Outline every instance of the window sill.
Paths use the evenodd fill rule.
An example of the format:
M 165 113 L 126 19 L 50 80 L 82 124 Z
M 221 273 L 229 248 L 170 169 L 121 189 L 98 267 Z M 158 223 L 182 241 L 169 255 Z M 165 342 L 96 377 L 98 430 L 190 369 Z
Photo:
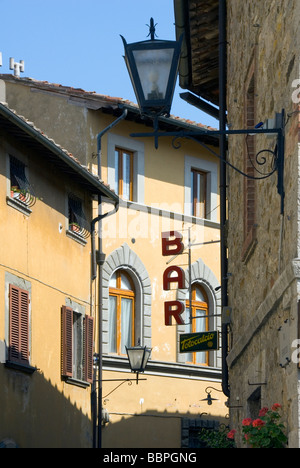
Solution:
M 83 246 L 87 245 L 87 242 L 85 238 L 81 235 L 75 232 L 68 229 L 66 231 L 67 238 L 68 237 L 74 240 Z
M 32 374 L 38 369 L 35 367 L 33 367 L 29 365 L 26 365 L 11 361 L 6 361 L 4 364 L 6 368 L 17 370 L 23 372 L 27 374 Z
M 207 366 L 202 366 L 190 364 L 186 364 L 175 362 L 166 362 L 149 360 L 144 374 L 168 377 L 175 377 L 185 379 L 201 380 L 205 379 L 209 380 L 210 379 L 217 381 L 221 380 L 222 372 L 220 368 Z M 129 367 L 128 358 L 114 355 L 103 355 L 103 371 L 113 371 L 131 373 L 131 371 Z
M 72 385 L 83 388 L 88 388 L 90 385 L 90 383 L 82 380 L 77 379 L 70 377 L 65 377 L 64 380 L 67 383 L 71 385 Z
M 7 205 L 19 211 L 23 214 L 27 216 L 31 216 L 29 215 L 33 212 L 32 211 L 27 205 L 27 204 L 17 199 L 14 199 L 8 196 L 7 195 L 6 200 Z
M 120 200 L 120 207 L 122 207 L 133 210 L 147 213 L 153 215 L 161 216 L 180 221 L 183 221 L 187 223 L 197 224 L 202 226 L 216 229 L 220 229 L 220 225 L 219 221 L 214 221 L 209 219 L 199 218 L 188 214 L 176 212 L 171 211 L 157 207 L 154 207 L 150 205 L 146 205 L 138 202 Z

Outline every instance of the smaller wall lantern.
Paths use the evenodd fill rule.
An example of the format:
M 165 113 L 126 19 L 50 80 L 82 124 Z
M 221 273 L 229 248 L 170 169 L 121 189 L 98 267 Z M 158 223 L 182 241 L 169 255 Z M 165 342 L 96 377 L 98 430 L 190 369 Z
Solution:
M 138 381 L 138 374 L 144 372 L 149 358 L 151 353 L 151 349 L 146 347 L 138 346 L 134 347 L 126 348 L 126 351 L 128 356 L 129 364 L 132 372 L 135 372 L 137 375 L 137 383 Z

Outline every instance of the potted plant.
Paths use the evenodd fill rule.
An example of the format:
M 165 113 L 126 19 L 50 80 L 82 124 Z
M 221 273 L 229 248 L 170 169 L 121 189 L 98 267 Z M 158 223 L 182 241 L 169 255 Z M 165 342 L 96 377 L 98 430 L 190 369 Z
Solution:
M 11 198 L 18 198 L 20 193 L 20 189 L 16 186 L 11 186 Z
M 72 222 L 69 227 L 71 231 L 79 233 L 81 229 L 79 224 L 74 222 Z
M 25 191 L 21 191 L 20 190 L 18 199 L 23 202 L 25 203 L 26 201 L 26 197 L 27 195 Z
M 235 448 L 234 437 L 231 437 L 230 433 L 226 432 L 228 431 L 227 426 L 221 425 L 219 429 L 217 430 L 206 429 L 202 429 L 199 434 L 199 439 L 204 448 Z M 234 434 L 236 431 L 230 431 Z
M 284 426 L 280 420 L 282 416 L 278 413 L 282 406 L 276 402 L 270 409 L 266 407 L 262 408 L 259 413 L 259 417 L 253 420 L 250 418 L 243 419 L 242 424 L 243 442 L 253 448 L 284 448 L 286 445 L 288 440 L 286 435 Z M 227 435 L 230 439 L 234 438 L 235 430 L 231 430 Z

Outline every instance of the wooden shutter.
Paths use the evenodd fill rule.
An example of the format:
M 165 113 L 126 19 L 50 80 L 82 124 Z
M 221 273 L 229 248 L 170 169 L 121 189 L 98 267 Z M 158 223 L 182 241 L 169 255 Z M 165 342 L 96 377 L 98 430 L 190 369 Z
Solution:
M 85 316 L 84 323 L 84 371 L 85 375 L 84 377 L 87 382 L 92 383 L 93 379 L 93 354 L 94 332 L 94 319 L 89 316 Z
M 72 377 L 73 373 L 73 311 L 70 307 L 62 306 L 62 357 L 61 361 L 62 363 L 62 375 L 65 377 Z
M 9 322 L 9 360 L 17 363 L 28 365 L 29 363 L 29 295 L 28 291 L 23 290 L 13 285 L 9 285 L 9 303 L 10 307 Z

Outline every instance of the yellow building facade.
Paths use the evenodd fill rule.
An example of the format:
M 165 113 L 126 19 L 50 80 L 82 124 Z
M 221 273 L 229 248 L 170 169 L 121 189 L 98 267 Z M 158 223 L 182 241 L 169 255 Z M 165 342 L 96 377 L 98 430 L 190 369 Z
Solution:
M 3 148 L 1 160 L 2 167 L 3 219 L 8 220 L 2 226 L 5 249 L 1 255 L 2 290 L 6 291 L 10 279 L 17 271 L 31 293 L 30 314 L 32 324 L 36 315 L 39 321 L 39 331 L 31 337 L 32 352 L 30 365 L 40 369 L 29 376 L 18 369 L 8 369 L 5 364 L 0 368 L 4 375 L 11 430 L 1 427 L 0 441 L 10 437 L 20 446 L 43 446 L 45 442 L 38 426 L 41 422 L 39 407 L 50 412 L 44 434 L 53 433 L 46 443 L 51 446 L 96 446 L 95 418 L 99 411 L 91 403 L 99 379 L 98 370 L 94 368 L 93 381 L 88 382 L 85 363 L 69 370 L 69 376 L 61 376 L 62 326 L 60 321 L 61 311 L 73 311 L 73 322 L 91 316 L 94 350 L 99 354 L 99 329 L 102 343 L 102 372 L 101 379 L 103 422 L 101 429 L 101 444 L 103 448 L 138 448 L 195 447 L 201 428 L 213 428 L 223 421 L 228 412 L 221 389 L 221 350 L 193 352 L 180 352 L 180 337 L 185 334 L 219 331 L 221 326 L 219 222 L 219 176 L 218 161 L 207 148 L 217 146 L 217 141 L 203 137 L 200 144 L 187 140 L 173 142 L 170 138 L 162 138 L 156 151 L 152 138 L 133 138 L 132 134 L 151 130 L 151 123 L 142 120 L 135 105 L 126 101 L 44 82 L 0 75 L 0 100 L 35 124 L 45 138 L 62 151 L 67 148 L 69 157 L 79 163 L 85 177 L 87 172 L 98 185 L 98 190 L 88 190 L 93 196 L 93 207 L 90 216 L 86 216 L 89 204 L 86 187 L 70 174 L 67 180 L 52 161 L 51 169 L 43 168 L 44 160 L 38 159 L 33 186 L 42 189 L 29 216 L 16 210 L 7 203 L 8 192 L 7 149 Z M 144 375 L 140 375 L 138 385 L 132 380 L 125 348 L 139 344 L 151 348 L 151 356 Z M 53 396 L 51 403 L 24 392 L 23 407 L 18 409 L 10 403 L 23 388 L 31 389 L 33 380 L 37 375 Z M 35 434 L 25 434 L 14 430 L 15 417 L 26 414 L 26 403 L 31 416 L 39 412 Z M 160 120 L 160 129 L 194 129 L 196 124 L 172 117 Z M 171 240 L 179 238 L 185 249 L 179 254 L 163 251 L 163 239 Z M 2 300 L 0 341 L 6 344 L 9 337 L 5 320 L 7 305 Z M 95 234 L 97 253 L 97 274 L 93 275 L 91 267 L 93 234 Z M 65 185 L 73 196 L 58 210 L 60 191 Z M 94 225 L 96 231 L 91 233 L 91 221 L 99 216 L 97 196 L 101 195 L 101 214 L 108 215 Z M 73 221 L 79 223 L 79 232 L 68 232 Z M 85 344 L 76 335 L 73 340 L 84 352 Z M 15 246 L 25 241 L 26 248 L 17 255 Z M 211 407 L 206 404 L 209 393 L 216 399 Z M 78 333 L 79 326 L 73 326 L 73 334 Z M 66 413 L 63 422 L 60 404 Z M 38 295 L 33 295 L 33 287 L 38 288 Z M 67 209 L 75 212 L 72 220 Z M 73 428 L 66 431 L 65 422 Z M 52 261 L 45 261 L 44 252 Z M 178 314 L 178 304 L 184 305 Z M 38 221 L 33 224 L 34 212 Z

